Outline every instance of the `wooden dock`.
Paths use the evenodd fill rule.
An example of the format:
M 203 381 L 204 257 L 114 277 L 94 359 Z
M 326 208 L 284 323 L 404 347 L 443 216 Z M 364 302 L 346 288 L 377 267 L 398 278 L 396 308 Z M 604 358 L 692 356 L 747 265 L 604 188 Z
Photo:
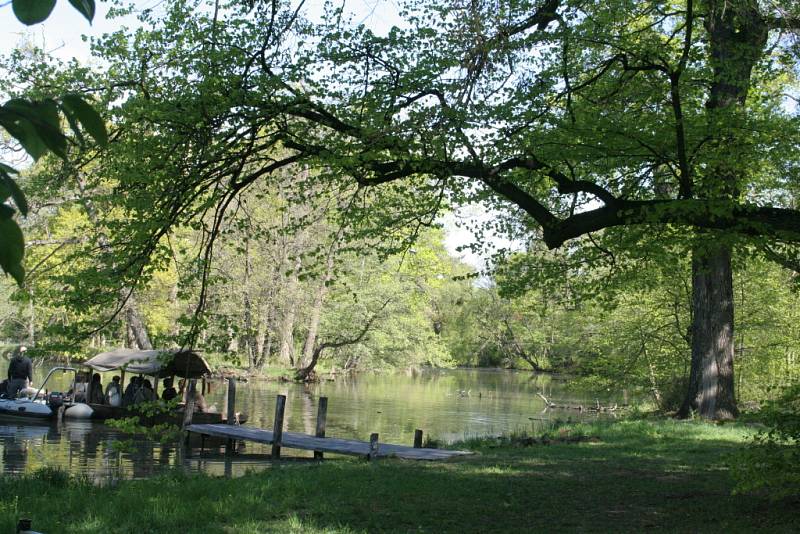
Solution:
M 272 445 L 271 459 L 280 459 L 281 447 L 301 450 L 314 451 L 314 458 L 322 459 L 325 452 L 346 455 L 362 456 L 369 459 L 392 457 L 417 460 L 444 460 L 473 453 L 464 451 L 422 448 L 423 431 L 419 429 L 415 431 L 413 447 L 400 445 L 379 443 L 379 436 L 376 432 L 371 435 L 369 442 L 346 439 L 326 437 L 327 397 L 320 397 L 317 418 L 315 436 L 299 433 L 283 431 L 286 400 L 284 395 L 277 395 L 273 427 L 276 431 L 242 426 L 235 423 L 239 420 L 235 413 L 236 382 L 234 378 L 229 378 L 226 397 L 227 424 L 192 424 L 192 416 L 194 412 L 195 390 L 196 384 L 194 380 L 189 381 L 183 428 L 186 432 L 186 443 L 188 448 L 190 433 L 225 439 L 227 453 L 233 452 L 235 441 L 247 441 Z
M 395 457 L 416 460 L 444 460 L 473 453 L 464 451 L 424 448 L 417 448 L 408 446 L 335 438 L 310 436 L 306 434 L 290 432 L 282 432 L 279 446 L 284 448 L 376 458 Z M 240 441 L 247 441 L 275 445 L 274 433 L 270 430 L 223 424 L 191 424 L 186 427 L 187 431 L 204 435 Z

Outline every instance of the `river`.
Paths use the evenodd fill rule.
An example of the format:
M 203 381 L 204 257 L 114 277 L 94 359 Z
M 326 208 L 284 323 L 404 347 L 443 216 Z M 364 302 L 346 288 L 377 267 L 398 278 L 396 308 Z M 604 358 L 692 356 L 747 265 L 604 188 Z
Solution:
M 597 396 L 588 392 L 577 391 L 566 381 L 522 371 L 457 369 L 453 370 L 430 370 L 413 373 L 364 374 L 308 385 L 254 380 L 237 384 L 236 409 L 248 413 L 248 425 L 271 429 L 277 394 L 287 395 L 286 428 L 291 431 L 314 433 L 318 398 L 328 396 L 327 436 L 368 440 L 371 433 L 378 432 L 382 442 L 412 444 L 415 429 L 422 429 L 427 436 L 443 443 L 473 437 L 539 430 L 554 418 L 597 417 L 593 414 L 547 409 L 538 392 L 562 404 L 594 405 Z M 258 455 L 269 454 L 268 447 L 252 443 L 240 448 L 238 454 L 227 458 L 218 450 L 195 451 L 189 458 L 176 446 L 166 446 L 141 438 L 133 438 L 103 424 L 68 420 L 53 425 L 23 425 L 6 420 L 0 422 L 0 443 L 3 474 L 21 474 L 46 466 L 57 467 L 99 482 L 125 478 L 141 478 L 151 476 L 166 468 L 180 466 L 187 470 L 232 475 L 270 466 Z M 206 400 L 223 410 L 225 382 L 211 381 Z M 621 398 L 605 394 L 599 398 L 601 402 L 621 402 Z M 65 377 L 54 377 L 56 387 L 64 388 Z M 307 457 L 312 453 L 297 451 L 296 456 Z M 35 375 L 43 376 L 46 370 L 38 369 Z M 104 384 L 112 377 L 107 373 L 103 378 Z M 294 454 L 284 448 L 283 455 Z

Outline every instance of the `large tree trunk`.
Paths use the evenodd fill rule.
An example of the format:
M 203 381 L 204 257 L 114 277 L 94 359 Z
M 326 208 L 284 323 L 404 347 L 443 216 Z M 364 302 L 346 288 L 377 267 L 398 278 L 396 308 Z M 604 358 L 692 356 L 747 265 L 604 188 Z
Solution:
M 747 167 L 742 157 L 749 152 L 739 130 L 751 81 L 752 70 L 762 56 L 767 42 L 768 28 L 756 2 L 746 1 L 709 0 L 705 5 L 707 9 L 704 22 L 709 37 L 711 61 L 714 77 L 706 107 L 712 136 L 712 158 L 708 163 L 708 175 L 713 177 L 710 187 L 700 181 L 697 192 L 700 197 L 737 197 L 740 193 L 738 184 Z M 733 329 L 734 313 L 731 256 L 731 246 L 727 243 L 703 250 L 696 247 L 693 251 L 693 290 L 692 357 L 688 392 L 678 416 L 686 417 L 691 409 L 697 409 L 701 417 L 715 420 L 735 418 L 738 414 L 734 391 L 734 346 Z
M 696 410 L 701 417 L 715 420 L 734 419 L 738 414 L 734 392 L 734 315 L 733 290 L 730 246 L 723 246 L 708 252 L 694 250 L 692 263 L 693 283 L 692 361 L 688 391 L 678 416 L 687 417 L 691 410 Z

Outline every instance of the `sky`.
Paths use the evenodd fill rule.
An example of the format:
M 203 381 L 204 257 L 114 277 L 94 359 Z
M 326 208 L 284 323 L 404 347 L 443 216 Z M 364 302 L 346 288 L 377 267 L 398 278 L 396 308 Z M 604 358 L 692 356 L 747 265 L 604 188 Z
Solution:
M 25 42 L 31 42 L 55 56 L 64 60 L 75 58 L 84 63 L 92 61 L 88 41 L 83 35 L 98 37 L 116 30 L 123 26 L 135 27 L 139 22 L 133 17 L 110 20 L 106 18 L 108 7 L 107 2 L 97 1 L 95 18 L 91 24 L 65 0 L 58 0 L 54 11 L 45 22 L 29 27 L 25 26 L 14 17 L 10 2 L 5 2 L 0 8 L 0 53 L 4 53 Z M 520 246 L 498 236 L 492 239 L 492 248 L 488 248 L 480 255 L 468 250 L 457 250 L 475 238 L 467 226 L 490 219 L 494 216 L 485 206 L 475 205 L 460 209 L 443 217 L 442 222 L 446 235 L 445 244 L 450 254 L 478 270 L 486 269 L 486 258 L 499 248 L 518 248 Z M 347 5 L 353 16 L 353 22 L 367 24 L 375 33 L 384 34 L 394 25 L 402 25 L 398 3 L 394 0 L 348 0 Z M 133 0 L 137 10 L 158 9 L 164 0 Z M 307 0 L 305 5 L 310 17 L 318 16 L 322 13 L 323 0 Z

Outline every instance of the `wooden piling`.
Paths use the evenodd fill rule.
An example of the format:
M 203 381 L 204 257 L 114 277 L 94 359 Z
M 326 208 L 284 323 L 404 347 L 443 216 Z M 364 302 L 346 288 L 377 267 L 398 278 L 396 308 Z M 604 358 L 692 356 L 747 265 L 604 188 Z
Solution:
M 271 455 L 273 459 L 279 459 L 280 457 L 281 442 L 283 430 L 284 416 L 286 397 L 285 395 L 278 395 L 276 399 L 275 416 L 273 426 L 273 441 Z
M 423 436 L 423 432 L 420 428 L 415 430 L 413 446 L 415 448 L 422 448 Z
M 325 438 L 327 409 L 327 397 L 320 397 L 319 399 L 316 426 L 316 437 Z M 314 450 L 314 459 L 323 459 L 323 452 Z
M 369 447 L 370 451 L 368 456 L 368 460 L 371 460 L 377 458 L 378 451 L 379 447 L 378 445 L 379 433 L 372 433 L 370 436 L 370 442 Z
M 192 420 L 195 404 L 196 398 L 196 379 L 190 379 L 188 384 L 185 408 L 184 411 L 184 417 L 183 426 L 184 428 L 190 424 Z
M 187 391 L 186 403 L 184 409 L 184 415 L 182 427 L 183 431 L 190 425 L 192 421 L 195 403 L 196 383 L 196 379 L 190 379 Z M 189 433 L 187 430 L 185 438 L 185 444 L 188 450 L 189 444 Z
M 226 407 L 226 422 L 228 425 L 232 425 L 236 424 L 235 399 L 236 401 L 236 380 L 233 376 L 228 379 L 228 386 L 225 393 L 226 401 L 225 405 Z M 226 442 L 226 453 L 229 454 L 234 450 L 235 442 L 234 440 L 229 438 Z

